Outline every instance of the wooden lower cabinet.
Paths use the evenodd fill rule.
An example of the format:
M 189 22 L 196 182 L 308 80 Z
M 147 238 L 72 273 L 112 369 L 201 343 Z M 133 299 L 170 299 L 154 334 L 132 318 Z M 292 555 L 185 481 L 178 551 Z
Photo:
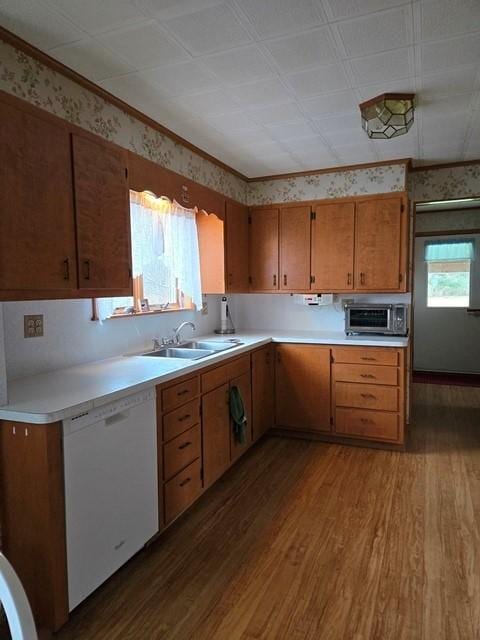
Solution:
M 269 344 L 264 347 L 252 353 L 252 436 L 254 441 L 261 437 L 264 433 L 274 425 L 275 402 L 274 387 L 275 383 L 274 378 L 274 344 Z
M 276 415 L 276 426 L 279 427 L 304 431 L 316 431 L 327 432 L 331 431 L 330 396 L 331 377 L 330 372 L 330 347 L 321 345 L 303 344 L 281 344 L 276 347 L 275 379 Z
M 201 459 L 197 459 L 165 484 L 165 521 L 167 524 L 174 520 L 177 516 L 190 506 L 201 493 L 202 489 Z
M 244 405 L 247 421 L 245 429 L 245 441 L 242 443 L 236 439 L 232 423 L 230 430 L 230 460 L 233 461 L 240 457 L 249 447 L 252 442 L 252 412 L 251 407 L 252 403 L 251 396 L 251 375 L 249 371 L 229 381 L 230 383 L 230 388 L 235 385 L 239 389 Z
M 227 470 L 230 464 L 230 435 L 229 412 L 229 385 L 226 383 L 204 395 L 202 399 L 203 450 L 204 478 L 205 486 L 209 487 Z

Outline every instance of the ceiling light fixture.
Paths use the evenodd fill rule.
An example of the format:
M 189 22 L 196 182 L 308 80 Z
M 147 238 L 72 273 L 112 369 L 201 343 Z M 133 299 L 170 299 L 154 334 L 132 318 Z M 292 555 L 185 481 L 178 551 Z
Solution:
M 369 138 L 376 139 L 388 139 L 406 134 L 414 123 L 414 110 L 415 106 L 414 101 L 415 94 L 386 93 L 364 102 L 359 105 L 362 119 L 362 127 L 366 131 Z

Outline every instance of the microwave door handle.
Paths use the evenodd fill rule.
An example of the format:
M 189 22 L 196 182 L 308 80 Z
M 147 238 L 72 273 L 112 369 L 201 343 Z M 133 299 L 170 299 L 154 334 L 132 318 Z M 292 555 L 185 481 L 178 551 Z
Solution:
M 392 318 L 392 306 L 389 306 L 387 310 L 387 323 L 386 330 L 390 332 L 391 331 L 393 331 Z

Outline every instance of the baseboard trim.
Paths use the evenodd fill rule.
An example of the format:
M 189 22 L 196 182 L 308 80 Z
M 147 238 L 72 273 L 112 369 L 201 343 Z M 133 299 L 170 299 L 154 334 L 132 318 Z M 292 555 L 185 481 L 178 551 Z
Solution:
M 448 372 L 426 371 L 413 371 L 412 381 L 415 383 L 434 384 L 454 386 L 469 386 L 480 387 L 480 374 L 472 374 Z

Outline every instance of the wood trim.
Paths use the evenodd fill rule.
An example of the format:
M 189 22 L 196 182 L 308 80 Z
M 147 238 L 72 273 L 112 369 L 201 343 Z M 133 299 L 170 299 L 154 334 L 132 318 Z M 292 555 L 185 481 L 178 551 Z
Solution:
M 441 213 L 445 212 L 448 213 L 453 213 L 473 211 L 478 211 L 480 208 L 480 201 L 478 206 L 472 207 L 462 207 L 441 209 L 423 210 L 418 211 L 416 208 L 415 215 L 421 215 Z
M 480 373 L 472 373 L 470 374 L 464 373 L 444 372 L 432 371 L 413 371 L 412 381 L 416 383 L 435 384 L 456 386 L 476 386 L 480 387 Z
M 480 234 L 480 228 L 474 228 L 470 229 L 447 230 L 439 231 L 423 231 L 415 233 L 415 237 L 430 237 L 441 236 L 464 235 L 473 235 Z
M 82 75 L 78 73 L 3 27 L 0 25 L 0 39 L 23 52 L 53 70 L 61 74 L 125 112 L 141 122 L 156 130 L 224 170 L 246 181 L 249 180 L 246 176 L 188 141 L 143 113 L 99 86 Z
M 247 183 L 251 183 L 265 181 L 277 180 L 315 175 L 319 174 L 334 173 L 371 168 L 374 167 L 390 165 L 405 165 L 409 167 L 411 163 L 411 158 L 405 158 L 401 159 L 398 159 L 386 161 L 380 161 L 368 163 L 355 164 L 351 165 L 335 166 L 327 168 L 297 172 L 249 178 L 246 178 Z
M 259 205 L 249 205 L 249 213 L 259 210 L 276 208 L 280 209 L 291 208 L 298 206 L 309 206 L 314 207 L 318 205 L 340 203 L 355 202 L 376 199 L 403 198 L 406 209 L 404 210 L 408 211 L 408 195 L 406 191 L 391 191 L 393 192 L 388 192 L 355 196 L 351 196 L 300 201 L 285 202 L 277 203 L 267 203 Z
M 441 169 L 452 168 L 464 166 L 476 165 L 480 164 L 480 159 L 475 159 L 471 160 L 461 161 L 446 163 L 440 163 L 428 165 L 418 166 L 412 166 L 411 171 L 416 172 L 427 171 Z

